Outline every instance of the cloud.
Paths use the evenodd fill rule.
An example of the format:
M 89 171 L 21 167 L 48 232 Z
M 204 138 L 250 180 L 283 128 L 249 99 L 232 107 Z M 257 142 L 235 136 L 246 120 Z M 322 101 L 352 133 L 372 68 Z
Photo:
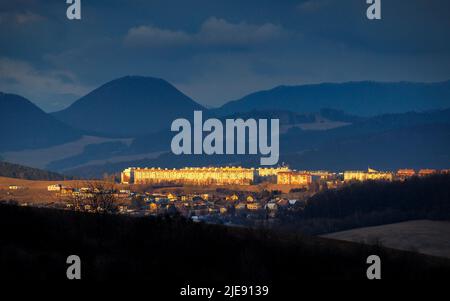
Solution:
M 246 46 L 265 43 L 275 40 L 284 36 L 284 31 L 282 27 L 271 23 L 267 23 L 262 25 L 253 25 L 243 22 L 236 24 L 230 23 L 223 19 L 219 19 L 214 17 L 211 17 L 202 24 L 200 32 L 196 35 L 199 42 L 207 45 L 230 46 Z
M 169 47 L 185 45 L 191 41 L 191 37 L 187 34 L 181 31 L 174 31 L 163 29 L 158 28 L 153 26 L 141 26 L 137 27 L 131 28 L 125 38 L 125 45 L 132 47 L 153 47 L 157 48 L 164 47 Z
M 67 98 L 67 95 L 72 95 L 72 97 L 78 97 L 89 91 L 89 88 L 82 85 L 78 82 L 77 78 L 73 73 L 63 70 L 38 70 L 30 64 L 24 61 L 11 59 L 10 58 L 0 57 L 0 91 L 19 94 L 39 103 L 44 103 L 49 100 L 49 105 L 57 100 L 65 100 L 58 97 Z
M 297 10 L 298 10 L 305 13 L 310 13 L 315 12 L 325 7 L 329 2 L 329 0 L 307 0 L 297 5 Z
M 181 31 L 174 31 L 153 26 L 144 26 L 134 27 L 129 30 L 124 40 L 125 45 L 131 47 L 140 47 L 155 48 L 179 46 L 194 46 L 207 47 L 211 46 L 230 47 L 248 47 L 255 46 L 270 42 L 287 36 L 287 32 L 280 26 L 269 23 L 258 25 L 249 24 L 245 22 L 237 23 L 231 23 L 225 20 L 214 17 L 211 17 L 204 21 L 197 32 L 191 34 Z
M 11 24 L 20 25 L 42 21 L 46 19 L 45 17 L 35 13 L 27 11 L 28 12 L 6 12 L 0 13 L 0 24 Z

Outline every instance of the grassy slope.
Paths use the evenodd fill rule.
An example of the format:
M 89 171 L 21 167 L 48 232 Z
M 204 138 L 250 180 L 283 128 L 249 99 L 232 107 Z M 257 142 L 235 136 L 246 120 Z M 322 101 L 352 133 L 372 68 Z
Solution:
M 369 243 L 378 242 L 385 246 L 397 249 L 408 250 L 413 250 L 425 254 L 450 258 L 450 221 L 445 221 L 417 220 L 371 227 L 360 228 L 324 235 L 324 237 L 347 241 L 364 242 Z

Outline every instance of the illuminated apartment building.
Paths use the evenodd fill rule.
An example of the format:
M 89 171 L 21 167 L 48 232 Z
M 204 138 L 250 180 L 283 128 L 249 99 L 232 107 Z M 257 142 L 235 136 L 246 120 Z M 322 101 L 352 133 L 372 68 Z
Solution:
M 399 169 L 397 172 L 397 177 L 400 179 L 404 179 L 412 177 L 416 175 L 416 173 L 414 169 Z
M 156 184 L 167 183 L 180 184 L 203 185 L 251 185 L 254 181 L 256 172 L 255 169 L 236 167 L 205 167 L 203 168 L 162 169 L 160 168 L 129 168 L 124 170 L 121 177 L 122 183 L 147 184 Z
M 277 181 L 277 177 L 280 172 L 287 172 L 291 170 L 287 167 L 279 167 L 275 168 L 258 168 L 257 171 L 257 182 L 269 182 L 276 183 Z
M 312 182 L 312 175 L 308 173 L 302 172 L 290 171 L 286 171 L 288 172 L 279 172 L 277 178 L 277 184 L 286 185 L 297 185 L 306 186 L 311 184 Z
M 433 175 L 438 173 L 439 172 L 435 169 L 421 169 L 418 174 L 419 174 L 420 177 L 423 177 Z
M 275 168 L 257 168 L 258 176 L 262 177 L 266 177 L 277 176 L 279 172 L 285 172 L 290 171 L 289 167 L 279 167 Z
M 393 173 L 389 172 L 382 172 L 374 170 L 369 168 L 368 171 L 345 171 L 344 174 L 344 180 L 345 182 L 356 181 L 366 181 L 370 180 L 377 181 L 392 181 L 393 179 Z

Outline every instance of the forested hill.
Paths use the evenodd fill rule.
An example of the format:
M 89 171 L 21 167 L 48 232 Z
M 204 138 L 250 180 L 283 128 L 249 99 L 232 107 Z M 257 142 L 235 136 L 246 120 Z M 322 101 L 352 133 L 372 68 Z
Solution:
M 0 176 L 5 177 L 24 179 L 31 180 L 63 180 L 68 178 L 57 173 L 52 172 L 43 170 L 10 163 L 2 161 L 0 161 Z
M 413 220 L 425 219 L 438 220 L 450 220 L 450 175 L 438 175 L 424 178 L 414 177 L 403 182 L 374 182 L 356 183 L 337 190 L 331 189 L 317 194 L 310 198 L 306 207 L 298 215 L 285 217 L 283 227 L 300 230 L 305 233 L 320 234 L 336 232 L 356 228 L 374 226 Z

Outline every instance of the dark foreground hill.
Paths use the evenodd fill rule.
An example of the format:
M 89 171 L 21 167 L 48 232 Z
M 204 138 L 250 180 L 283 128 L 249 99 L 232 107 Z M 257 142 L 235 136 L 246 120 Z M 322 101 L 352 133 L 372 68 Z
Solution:
M 80 132 L 73 129 L 43 111 L 28 100 L 20 96 L 13 94 L 8 94 L 0 92 L 0 151 L 9 151 L 42 148 L 65 143 L 81 138 Z
M 50 181 L 57 180 L 63 180 L 68 178 L 57 173 L 52 172 L 48 171 L 15 164 L 10 163 L 2 161 L 0 161 L 0 176 L 3 177 L 16 178 L 30 180 L 46 180 Z
M 64 211 L 0 205 L 0 278 L 10 281 L 47 279 L 62 280 L 66 277 L 66 257 L 75 254 L 81 257 L 82 278 L 86 280 L 134 280 L 145 281 L 150 290 L 157 291 L 166 286 L 171 288 L 163 292 L 167 295 L 178 295 L 181 285 L 205 283 L 219 285 L 253 283 L 269 285 L 273 288 L 296 289 L 292 284 L 301 281 L 324 279 L 366 279 L 366 260 L 369 255 L 376 254 L 382 258 L 382 278 L 387 279 L 448 279 L 450 272 L 450 261 L 407 252 L 395 251 L 378 246 L 372 247 L 351 243 L 344 243 L 318 238 L 286 235 L 272 232 L 193 223 L 180 217 L 148 218 L 134 218 L 121 216 L 86 214 Z
M 194 110 L 200 110 L 205 109 L 166 81 L 158 78 L 135 76 L 127 76 L 109 82 L 94 90 L 78 100 L 65 110 L 54 113 L 56 118 L 76 128 L 102 135 L 131 137 L 156 132 L 163 129 L 169 129 L 173 120 L 182 117 L 191 117 Z

